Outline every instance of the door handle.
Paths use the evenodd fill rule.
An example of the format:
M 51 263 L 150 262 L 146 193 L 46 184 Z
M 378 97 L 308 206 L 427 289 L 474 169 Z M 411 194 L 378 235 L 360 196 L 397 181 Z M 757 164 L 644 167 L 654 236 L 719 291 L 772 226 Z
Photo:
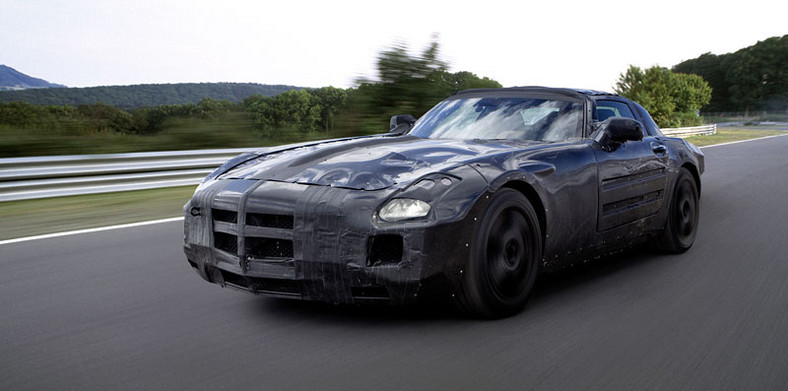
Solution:
M 652 151 L 656 154 L 664 154 L 668 151 L 665 145 L 654 142 L 651 143 Z

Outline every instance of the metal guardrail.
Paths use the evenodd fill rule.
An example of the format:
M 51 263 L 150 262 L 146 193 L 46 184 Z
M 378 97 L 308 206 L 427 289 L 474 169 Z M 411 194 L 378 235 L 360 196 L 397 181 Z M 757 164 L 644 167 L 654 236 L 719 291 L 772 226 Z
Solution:
M 717 124 L 707 125 L 694 127 L 670 128 L 661 129 L 662 133 L 668 136 L 680 137 L 681 138 L 698 135 L 711 135 L 716 134 Z
M 207 174 L 227 160 L 241 153 L 255 150 L 252 148 L 236 149 L 199 150 L 114 154 L 8 158 L 0 159 L 0 201 L 6 201 L 109 192 L 167 187 L 198 184 Z
M 198 150 L 115 154 L 10 158 L 0 159 L 0 202 L 6 201 L 75 195 L 158 188 L 198 184 L 207 174 L 227 160 L 241 153 L 256 150 L 253 148 Z M 661 129 L 665 135 L 680 137 L 704 134 L 716 134 L 716 125 L 684 128 Z

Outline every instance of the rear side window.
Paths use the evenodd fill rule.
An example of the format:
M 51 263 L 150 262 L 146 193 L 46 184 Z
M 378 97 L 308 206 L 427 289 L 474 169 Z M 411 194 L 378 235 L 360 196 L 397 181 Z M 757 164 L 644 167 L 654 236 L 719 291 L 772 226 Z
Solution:
M 641 105 L 636 102 L 633 102 L 638 113 L 642 117 L 642 121 L 644 124 L 649 134 L 653 136 L 663 136 L 662 132 L 646 110 Z
M 637 120 L 627 104 L 618 101 L 606 100 L 600 100 L 596 102 L 596 110 L 597 120 L 601 122 L 610 117 L 624 117 Z

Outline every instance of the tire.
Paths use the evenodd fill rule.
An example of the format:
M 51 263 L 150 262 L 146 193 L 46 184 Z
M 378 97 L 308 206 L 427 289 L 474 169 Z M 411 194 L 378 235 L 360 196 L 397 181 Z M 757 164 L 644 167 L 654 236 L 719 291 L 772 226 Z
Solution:
M 672 253 L 682 253 L 688 250 L 693 244 L 696 236 L 699 216 L 699 197 L 696 183 L 691 173 L 685 168 L 681 168 L 674 187 L 664 228 L 657 237 L 656 248 L 659 252 Z
M 521 311 L 530 296 L 538 270 L 538 266 L 542 256 L 542 236 L 537 216 L 530 202 L 520 193 L 512 189 L 505 188 L 500 190 L 493 195 L 480 222 L 475 230 L 470 254 L 456 298 L 457 303 L 462 310 L 472 316 L 486 318 L 500 318 L 510 316 Z

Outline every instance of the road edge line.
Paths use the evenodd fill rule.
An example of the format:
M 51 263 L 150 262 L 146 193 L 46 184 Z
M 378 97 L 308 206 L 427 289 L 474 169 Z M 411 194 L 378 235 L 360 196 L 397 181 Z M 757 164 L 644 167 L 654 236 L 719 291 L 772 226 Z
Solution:
M 782 134 L 766 136 L 758 138 L 749 139 L 734 141 L 725 143 L 708 145 L 700 147 L 698 147 L 702 149 L 705 148 L 735 144 L 746 142 L 761 140 L 778 137 L 788 136 L 788 133 L 783 133 L 785 134 Z
M 176 217 L 164 219 L 153 220 L 102 227 L 84 229 L 47 234 L 2 240 L 0 240 L 0 245 L 3 245 L 29 241 L 53 238 L 106 231 L 129 228 L 179 221 L 183 221 L 184 217 L 180 217 Z

